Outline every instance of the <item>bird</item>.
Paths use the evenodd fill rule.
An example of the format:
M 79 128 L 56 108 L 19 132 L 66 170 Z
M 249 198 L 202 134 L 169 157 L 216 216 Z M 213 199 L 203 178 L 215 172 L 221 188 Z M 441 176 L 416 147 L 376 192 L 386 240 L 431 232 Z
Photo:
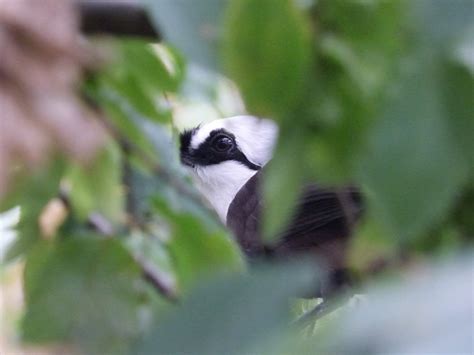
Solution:
M 305 254 L 314 255 L 328 275 L 327 281 L 319 285 L 313 296 L 322 297 L 333 294 L 351 284 L 351 278 L 347 266 L 347 251 L 353 228 L 362 215 L 363 207 L 362 195 L 357 187 L 352 185 L 342 186 L 324 186 L 312 182 L 301 186 L 300 194 L 289 222 L 276 237 L 276 242 L 270 245 L 264 242 L 262 235 L 262 218 L 265 208 L 262 196 L 262 186 L 265 182 L 265 167 L 272 158 L 279 133 L 279 128 L 273 120 L 249 115 L 240 115 L 212 121 L 184 131 L 180 135 L 180 159 L 182 164 L 189 169 L 196 186 L 199 191 L 215 211 L 222 222 L 232 232 L 245 255 L 251 260 L 262 258 L 283 259 Z

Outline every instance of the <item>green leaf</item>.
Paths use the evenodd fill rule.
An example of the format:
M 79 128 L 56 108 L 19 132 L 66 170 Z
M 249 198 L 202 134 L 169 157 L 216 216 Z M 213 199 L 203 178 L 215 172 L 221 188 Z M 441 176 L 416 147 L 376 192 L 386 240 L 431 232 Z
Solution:
M 111 42 L 117 56 L 85 85 L 86 92 L 108 110 L 114 120 L 117 120 L 120 127 L 126 124 L 120 115 L 128 116 L 129 112 L 124 106 L 129 106 L 148 120 L 163 123 L 169 123 L 171 119 L 170 109 L 165 94 L 170 92 L 174 93 L 179 89 L 184 78 L 185 68 L 183 59 L 172 49 L 160 44 L 152 45 L 142 40 L 128 40 Z M 117 96 L 123 102 L 117 103 Z
M 137 308 L 139 304 L 139 293 L 137 288 L 141 282 L 139 270 L 118 240 L 103 240 L 96 236 L 68 236 L 67 240 L 53 244 L 44 242 L 37 247 L 28 258 L 25 271 L 25 284 L 26 312 L 22 321 L 23 340 L 30 342 L 70 342 L 90 354 L 123 353 L 131 339 L 136 336 L 138 327 Z
M 301 159 L 295 159 L 304 151 L 306 138 L 305 133 L 300 129 L 287 130 L 281 129 L 282 133 L 279 139 L 279 144 L 275 152 L 274 157 L 266 168 L 263 187 L 264 193 L 264 238 L 268 241 L 273 241 L 278 235 L 282 228 L 289 220 L 299 193 L 301 193 L 301 184 L 305 179 L 307 171 L 307 166 L 301 163 Z
M 436 353 L 465 354 L 472 353 L 472 284 L 473 254 L 468 254 L 440 265 L 426 265 L 413 274 L 406 274 L 397 282 L 374 285 L 367 289 L 367 302 L 351 309 L 347 309 L 328 327 L 324 333 L 320 333 L 312 340 L 314 352 L 324 354 L 378 354 L 382 353 L 401 354 L 431 354 Z
M 448 128 L 453 134 L 455 141 L 459 148 L 459 154 L 465 157 L 469 162 L 471 179 L 474 177 L 474 106 L 470 103 L 474 95 L 474 71 L 469 71 L 469 68 L 453 58 L 448 58 L 443 65 L 443 73 L 441 74 L 443 97 L 449 117 Z M 471 44 L 474 39 L 471 37 Z
M 309 26 L 306 19 L 292 1 L 286 0 L 234 0 L 229 8 L 227 21 L 226 38 L 224 45 L 224 56 L 230 76 L 239 86 L 249 111 L 256 114 L 284 120 L 286 114 L 292 111 L 302 103 L 307 85 L 312 50 L 310 45 Z
M 448 210 L 466 179 L 467 175 L 467 161 L 460 155 L 449 131 L 448 118 L 445 113 L 439 79 L 440 63 L 431 57 L 432 53 L 426 53 L 431 56 L 429 60 L 422 56 L 412 58 L 416 63 L 404 77 L 395 98 L 388 108 L 386 113 L 373 132 L 368 153 L 364 156 L 360 168 L 361 180 L 375 195 L 371 201 L 374 211 L 394 235 L 402 241 L 406 241 L 423 233 L 429 225 L 438 219 Z
M 113 88 L 99 85 L 94 95 L 102 107 L 113 124 L 120 133 L 124 137 L 135 145 L 141 150 L 150 154 L 153 153 L 153 145 L 147 137 L 145 133 L 139 127 L 134 118 L 140 115 L 137 109 L 131 104 L 127 98 L 123 96 Z
M 124 203 L 124 192 L 121 183 L 121 163 L 118 148 L 111 143 L 107 147 L 100 152 L 93 162 L 85 166 L 81 166 L 76 164 L 71 165 L 66 176 L 66 180 L 70 185 L 70 190 L 69 197 L 72 205 L 73 211 L 80 219 L 85 220 L 91 213 L 98 212 L 112 222 L 117 223 L 123 218 L 122 211 Z
M 402 27 L 404 1 L 368 1 L 322 0 L 315 4 L 312 14 L 313 19 L 317 26 L 315 72 L 310 91 L 311 98 L 304 104 L 308 112 L 305 119 L 314 136 L 307 149 L 306 160 L 313 174 L 320 181 L 346 183 L 348 179 L 352 179 L 354 170 L 354 162 L 366 140 L 367 133 L 374 121 L 393 79 L 397 62 L 403 49 L 404 31 Z
M 219 21 L 223 12 L 227 5 L 228 0 L 202 0 L 198 2 L 186 0 L 143 0 L 147 6 L 154 22 L 156 26 L 164 35 L 165 40 L 171 43 L 192 61 L 209 69 L 216 69 L 217 65 L 217 49 L 220 32 Z
M 178 89 L 182 79 L 184 69 L 180 60 L 173 61 L 174 67 L 174 72 L 168 69 L 162 60 L 148 43 L 140 40 L 128 40 L 119 42 L 120 44 L 121 52 L 124 68 L 151 89 L 159 90 L 163 91 L 174 92 Z M 171 51 L 167 53 L 171 56 Z
M 410 57 L 405 58 L 402 78 L 381 121 L 376 127 L 370 140 L 370 147 L 361 164 L 361 182 L 366 184 L 375 194 L 371 202 L 375 212 L 393 234 L 405 242 L 411 238 L 419 237 L 449 210 L 468 177 L 469 161 L 465 150 L 471 148 L 472 109 L 468 103 L 472 92 L 472 79 L 463 63 L 455 62 L 459 57 L 459 39 L 464 39 L 468 29 L 465 12 L 469 11 L 470 3 L 461 0 L 450 3 L 443 1 L 419 1 L 412 4 L 412 24 L 417 35 Z M 439 26 L 426 25 L 438 21 L 443 24 Z M 445 24 L 451 23 L 452 27 Z
M 169 113 L 158 108 L 154 96 L 158 96 L 156 93 L 143 86 L 141 82 L 135 77 L 129 73 L 124 73 L 119 77 L 114 77 L 110 76 L 105 79 L 105 83 L 112 89 L 118 93 L 125 100 L 141 114 L 151 120 L 165 123 L 170 121 L 169 117 Z
M 232 273 L 243 269 L 243 260 L 238 246 L 224 230 L 215 225 L 213 226 L 206 224 L 194 215 L 186 211 L 173 211 L 173 206 L 168 205 L 166 200 L 163 197 L 155 196 L 153 200 L 156 211 L 166 218 L 168 224 L 171 229 L 171 239 L 168 243 L 168 248 L 174 263 L 175 271 L 178 278 L 178 287 L 182 290 L 187 290 L 192 286 L 201 281 L 217 273 Z
M 17 228 L 19 234 L 6 253 L 4 260 L 7 262 L 12 260 L 19 256 L 23 255 L 36 243 L 40 240 L 40 235 L 38 219 L 42 210 L 50 199 L 57 197 L 59 193 L 59 183 L 65 171 L 65 163 L 64 159 L 60 157 L 56 157 L 47 165 L 33 172 L 29 175 L 24 172 L 17 180 L 11 189 L 11 192 L 1 200 L 0 209 L 2 211 L 19 205 L 21 209 L 20 216 L 20 221 Z
M 165 228 L 157 224 L 155 225 L 148 225 L 149 232 L 144 232 L 137 229 L 132 231 L 124 243 L 136 260 L 140 261 L 141 264 L 146 266 L 149 271 L 158 276 L 165 287 L 170 290 L 175 291 L 176 287 L 176 278 L 174 272 L 174 267 L 169 253 L 167 247 L 167 240 L 169 236 Z
M 237 275 L 201 285 L 183 301 L 183 305 L 160 324 L 150 330 L 149 334 L 137 344 L 134 354 L 154 354 L 158 352 L 166 354 L 186 353 L 193 354 L 236 354 L 251 353 L 254 348 L 268 341 L 286 328 L 290 320 L 290 315 L 288 303 L 290 297 L 310 288 L 315 273 L 308 264 L 297 263 L 261 268 L 248 275 Z
M 416 28 L 423 45 L 437 52 L 436 55 L 440 57 L 442 61 L 440 69 L 440 88 L 443 92 L 441 96 L 446 109 L 446 115 L 449 116 L 448 128 L 454 136 L 460 154 L 470 161 L 471 175 L 474 174 L 474 147 L 474 118 L 474 109 L 471 103 L 474 92 L 474 63 L 473 59 L 474 27 L 472 23 L 472 15 L 474 8 L 472 1 L 466 0 L 447 1 L 439 0 L 422 0 L 414 3 L 414 17 L 413 21 L 417 24 Z M 430 25 L 433 23 L 440 24 L 436 26 Z

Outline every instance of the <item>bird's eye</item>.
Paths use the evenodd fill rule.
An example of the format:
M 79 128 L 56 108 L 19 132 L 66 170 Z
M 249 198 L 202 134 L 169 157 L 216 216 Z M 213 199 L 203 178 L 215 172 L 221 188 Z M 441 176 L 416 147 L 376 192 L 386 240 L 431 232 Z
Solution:
M 225 152 L 229 150 L 233 147 L 233 143 L 232 139 L 226 136 L 220 136 L 222 137 L 218 137 L 213 143 L 213 147 L 216 151 L 221 152 Z

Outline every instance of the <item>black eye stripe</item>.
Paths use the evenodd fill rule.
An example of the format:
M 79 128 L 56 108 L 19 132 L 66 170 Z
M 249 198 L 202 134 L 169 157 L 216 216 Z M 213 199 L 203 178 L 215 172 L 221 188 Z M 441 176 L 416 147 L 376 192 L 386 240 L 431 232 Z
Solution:
M 195 165 L 205 166 L 218 164 L 225 161 L 235 161 L 244 165 L 253 170 L 259 170 L 261 167 L 249 161 L 243 152 L 239 148 L 234 135 L 224 129 L 218 129 L 211 131 L 208 137 L 195 150 L 189 145 L 192 137 L 197 130 L 197 129 L 191 131 L 185 132 L 181 136 L 181 158 L 191 162 Z M 224 149 L 225 142 L 221 150 L 215 146 L 218 142 L 218 141 L 225 138 L 230 139 L 230 143 L 229 147 Z

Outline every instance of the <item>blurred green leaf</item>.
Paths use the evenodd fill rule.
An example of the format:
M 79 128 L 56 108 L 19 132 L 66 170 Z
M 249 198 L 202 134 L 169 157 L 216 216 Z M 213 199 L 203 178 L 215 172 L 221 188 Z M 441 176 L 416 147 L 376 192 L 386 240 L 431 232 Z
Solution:
M 361 148 L 365 144 L 367 132 L 373 123 L 394 77 L 397 61 L 402 53 L 405 32 L 402 28 L 404 1 L 368 1 L 322 0 L 315 3 L 312 13 L 316 29 L 316 51 L 314 80 L 310 89 L 311 97 L 306 104 L 308 112 L 305 119 L 314 137 L 309 142 L 305 158 L 314 176 L 320 181 L 335 182 L 345 182 L 353 176 L 354 162 Z
M 186 211 L 173 211 L 171 206 L 167 206 L 167 201 L 162 198 L 155 197 L 153 200 L 156 211 L 166 218 L 171 230 L 171 239 L 167 243 L 169 251 L 173 260 L 175 270 L 178 280 L 178 287 L 183 290 L 187 290 L 198 282 L 203 280 L 216 273 L 230 273 L 242 270 L 244 266 L 242 256 L 237 245 L 223 229 L 215 225 L 214 227 L 204 224 L 200 219 Z
M 156 96 L 159 94 L 154 93 L 142 86 L 139 80 L 129 73 L 125 73 L 120 77 L 109 77 L 105 80 L 108 86 L 122 96 L 122 98 L 128 100 L 129 104 L 137 110 L 141 114 L 148 118 L 158 122 L 169 122 L 170 118 L 170 114 L 164 110 L 158 110 L 156 103 Z
M 167 354 L 183 353 L 198 354 L 236 354 L 251 353 L 254 348 L 260 344 L 268 342 L 271 338 L 285 329 L 290 322 L 289 305 L 289 297 L 309 289 L 314 278 L 314 271 L 307 263 L 297 263 L 261 268 L 248 275 L 237 275 L 201 285 L 184 300 L 182 306 L 160 324 L 150 330 L 149 334 L 136 345 L 135 354 L 154 354 L 158 351 Z
M 135 147 L 137 149 L 145 154 L 154 154 L 154 148 L 150 139 L 140 126 L 140 122 L 146 118 L 140 114 L 134 106 L 130 104 L 127 98 L 122 96 L 113 89 L 105 87 L 100 89 L 99 99 L 114 126 L 119 132 L 118 142 L 123 144 L 132 143 Z M 127 143 L 120 141 L 125 139 Z
M 387 238 L 384 226 L 377 218 L 367 213 L 364 218 L 358 225 L 354 236 L 351 241 L 349 251 L 349 263 L 353 269 L 368 273 L 382 271 L 388 261 L 396 257 L 398 251 L 399 253 L 399 245 L 397 240 L 392 238 Z M 360 275 L 363 277 L 366 275 Z
M 97 236 L 68 236 L 66 240 L 54 244 L 43 242 L 32 253 L 27 262 L 25 272 L 25 294 L 27 307 L 22 323 L 23 338 L 29 342 L 70 342 L 90 354 L 116 353 L 124 353 L 129 342 L 137 333 L 138 322 L 137 313 L 139 298 L 140 273 L 129 255 L 117 240 L 104 240 Z
M 453 43 L 465 32 L 468 27 L 472 27 L 472 14 L 474 10 L 474 4 L 469 0 L 456 0 L 452 1 L 440 0 L 418 0 L 411 3 L 411 20 L 417 36 L 421 40 L 428 46 L 437 47 L 444 49 L 451 49 Z
M 441 91 L 443 89 L 443 98 L 445 102 L 447 113 L 449 115 L 448 128 L 453 135 L 455 141 L 458 146 L 458 152 L 469 161 L 470 171 L 470 177 L 474 179 L 474 105 L 469 104 L 474 96 L 474 72 L 469 72 L 468 68 L 460 63 L 452 61 L 445 62 L 443 66 Z
M 135 77 L 148 87 L 148 88 L 168 92 L 174 92 L 178 89 L 182 79 L 184 68 L 181 61 L 177 58 L 173 62 L 173 68 L 174 72 L 167 68 L 163 60 L 159 57 L 150 44 L 141 40 L 129 40 L 119 42 L 124 67 Z M 173 53 L 168 52 L 169 56 Z
M 164 35 L 165 40 L 170 42 L 187 57 L 198 64 L 209 69 L 216 69 L 217 65 L 217 49 L 220 32 L 220 23 L 221 15 L 227 6 L 228 0 L 202 0 L 198 2 L 186 0 L 142 0 L 147 6 L 154 22 L 156 26 Z
M 375 195 L 372 200 L 374 211 L 386 224 L 393 235 L 405 242 L 423 233 L 430 224 L 440 218 L 451 205 L 467 177 L 467 163 L 459 154 L 449 133 L 439 85 L 439 67 L 435 60 L 423 61 L 420 57 L 403 80 L 396 97 L 389 107 L 385 115 L 374 130 L 367 155 L 363 159 L 361 165 L 361 182 L 367 185 Z
M 458 146 L 460 154 L 470 160 L 471 176 L 473 176 L 474 158 L 474 144 L 474 109 L 471 103 L 474 92 L 474 66 L 473 56 L 474 30 L 472 15 L 474 11 L 473 1 L 465 0 L 448 1 L 438 0 L 431 1 L 423 0 L 414 4 L 414 20 L 417 24 L 416 28 L 423 45 L 438 53 L 435 54 L 443 61 L 440 65 L 440 88 L 443 92 L 441 98 L 446 108 L 446 115 L 449 116 L 448 129 L 454 134 L 455 142 Z M 431 23 L 437 23 L 437 26 L 432 26 Z
M 128 40 L 111 42 L 117 56 L 110 64 L 86 83 L 85 91 L 93 100 L 97 101 L 106 112 L 110 121 L 122 136 L 145 152 L 152 153 L 151 143 L 140 126 L 142 120 L 146 120 L 156 123 L 167 124 L 171 122 L 171 110 L 166 94 L 170 92 L 176 92 L 183 81 L 185 68 L 183 60 L 173 49 L 160 45 L 153 46 L 142 40 Z
M 313 334 L 304 329 L 292 329 L 265 346 L 260 347 L 255 353 L 272 355 L 301 354 L 383 354 L 432 354 L 436 353 L 467 354 L 472 352 L 472 315 L 473 309 L 469 291 L 472 265 L 472 254 L 457 259 L 453 259 L 441 265 L 426 265 L 415 273 L 388 283 L 382 281 L 370 286 L 367 290 L 363 300 L 353 298 L 337 311 L 317 321 Z
M 413 5 L 418 16 L 412 19 L 419 36 L 410 57 L 406 58 L 404 72 L 384 115 L 373 131 L 368 152 L 362 160 L 361 169 L 361 182 L 366 184 L 375 193 L 371 204 L 377 214 L 395 236 L 406 242 L 423 234 L 431 224 L 438 220 L 448 211 L 467 180 L 469 165 L 464 150 L 469 149 L 471 138 L 460 132 L 469 129 L 472 125 L 472 110 L 466 103 L 472 89 L 472 78 L 464 71 L 446 60 L 452 57 L 453 46 L 448 46 L 444 40 L 463 37 L 462 33 L 454 33 L 452 29 L 444 25 L 436 29 L 431 26 L 425 26 L 425 16 L 433 16 L 448 22 L 460 21 L 454 27 L 467 29 L 464 12 L 468 9 L 467 2 L 461 1 L 454 2 L 452 7 L 446 6 L 446 2 L 440 1 L 429 2 L 421 1 Z M 457 133 L 457 140 L 453 133 Z
M 443 353 L 456 354 L 472 354 L 472 331 L 473 321 L 472 284 L 473 254 L 467 254 L 457 260 L 451 260 L 440 265 L 428 265 L 405 278 L 389 285 L 375 285 L 367 290 L 367 301 L 352 309 L 347 308 L 341 312 L 340 316 L 313 339 L 313 351 L 318 353 L 353 354 L 378 354 L 382 353 L 415 354 Z
M 230 76 L 239 86 L 248 108 L 250 112 L 263 116 L 267 115 L 276 119 L 285 120 L 287 114 L 303 103 L 307 86 L 312 50 L 310 44 L 310 28 L 307 20 L 293 2 L 288 0 L 236 0 L 231 2 L 228 12 L 226 40 L 224 44 L 224 56 Z
M 151 272 L 158 277 L 165 287 L 174 292 L 176 288 L 176 278 L 174 272 L 174 267 L 169 253 L 167 249 L 167 241 L 169 238 L 169 233 L 162 225 L 148 225 L 149 232 L 145 232 L 138 230 L 134 230 L 125 241 L 125 245 L 131 252 L 135 259 L 139 261 L 141 264 L 146 266 L 147 270 Z
M 129 40 L 114 42 L 117 53 L 118 59 L 104 71 L 98 77 L 100 87 L 98 92 L 99 96 L 104 89 L 113 90 L 129 103 L 134 109 L 146 118 L 159 122 L 168 123 L 170 119 L 169 108 L 165 105 L 163 95 L 167 92 L 175 92 L 179 87 L 183 78 L 184 67 L 181 60 L 169 50 L 162 46 L 154 50 L 151 45 L 141 40 Z M 161 50 L 162 55 L 167 59 L 159 57 L 157 50 Z M 164 64 L 165 59 L 171 63 L 168 67 Z
M 297 201 L 298 195 L 301 191 L 301 185 L 305 179 L 307 171 L 307 167 L 298 157 L 304 149 L 306 140 L 305 132 L 297 129 L 289 130 L 288 131 L 283 129 L 279 144 L 272 160 L 266 168 L 263 188 L 265 212 L 264 217 L 264 238 L 268 241 L 275 240 L 292 215 L 291 214 Z
M 86 220 L 91 213 L 98 212 L 109 220 L 114 223 L 120 222 L 123 217 L 122 213 L 124 202 L 124 193 L 121 181 L 121 162 L 118 149 L 114 144 L 109 143 L 107 147 L 100 152 L 93 162 L 85 166 L 81 166 L 77 164 L 72 164 L 68 170 L 65 178 L 70 185 L 70 189 L 69 198 L 75 215 L 82 220 Z
M 20 221 L 17 228 L 19 234 L 11 245 L 6 254 L 4 259 L 6 263 L 19 256 L 23 255 L 36 243 L 40 240 L 40 235 L 38 219 L 42 210 L 50 199 L 57 197 L 59 193 L 59 183 L 64 174 L 66 165 L 65 160 L 61 157 L 56 157 L 44 168 L 33 171 L 31 175 L 23 174 L 15 183 L 9 194 L 1 200 L 0 209 L 2 211 L 19 205 L 21 209 L 20 216 Z

